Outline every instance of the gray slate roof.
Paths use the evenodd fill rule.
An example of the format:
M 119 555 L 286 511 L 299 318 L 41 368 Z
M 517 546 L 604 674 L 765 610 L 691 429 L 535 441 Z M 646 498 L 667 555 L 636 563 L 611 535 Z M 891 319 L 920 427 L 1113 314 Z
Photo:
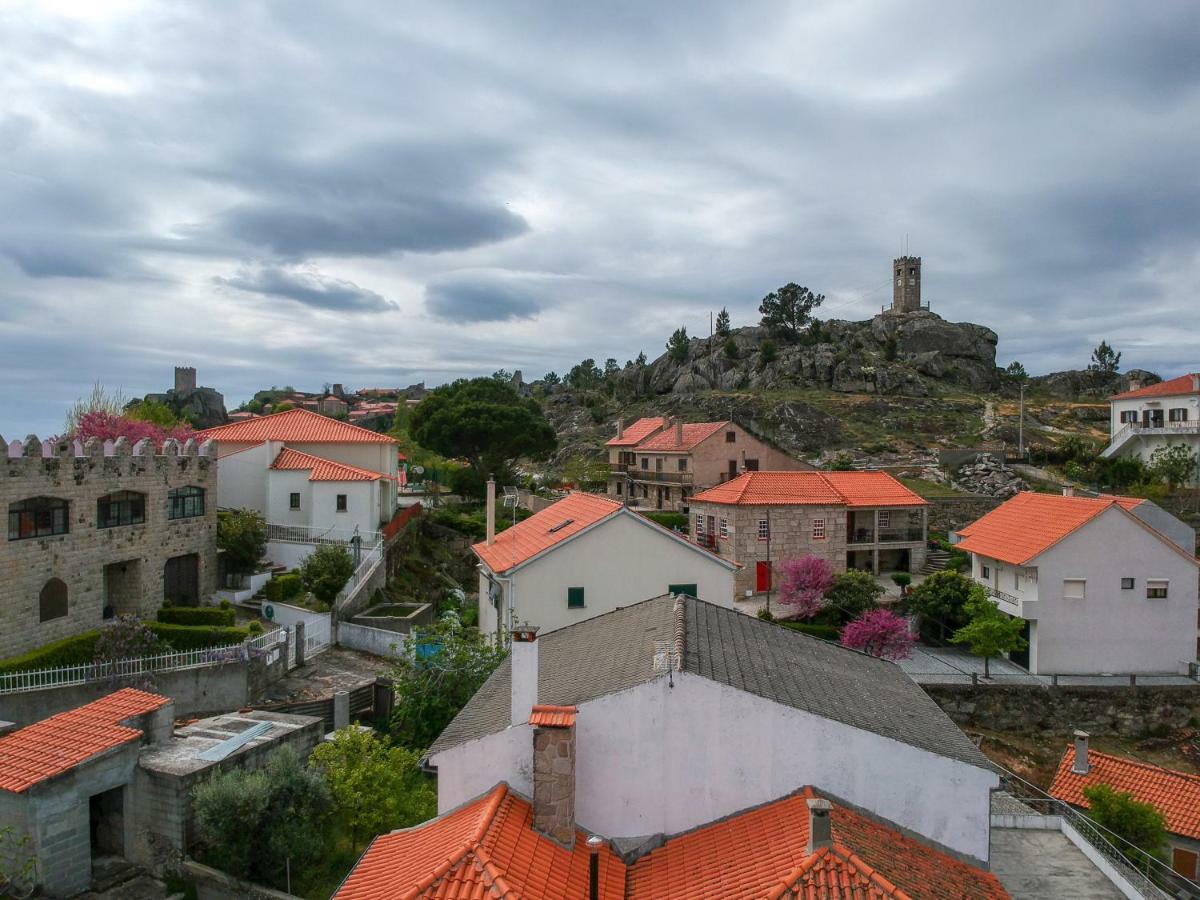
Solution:
M 678 630 L 683 632 L 682 669 L 754 695 L 986 769 L 990 764 L 972 742 L 918 686 L 895 665 L 701 600 L 685 597 L 677 611 L 676 598 L 665 595 L 539 636 L 539 703 L 578 704 L 666 676 L 654 668 L 654 653 L 659 641 L 675 646 Z M 509 725 L 511 670 L 507 658 L 433 744 L 430 755 L 502 730 Z

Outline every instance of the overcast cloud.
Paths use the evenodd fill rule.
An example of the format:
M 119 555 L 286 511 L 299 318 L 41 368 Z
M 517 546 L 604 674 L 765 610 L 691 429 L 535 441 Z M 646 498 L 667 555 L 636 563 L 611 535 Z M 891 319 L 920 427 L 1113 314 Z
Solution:
M 190 364 L 234 406 L 264 385 L 403 385 L 520 367 L 529 378 L 590 358 L 656 356 L 674 327 L 707 334 L 710 312 L 727 305 L 736 324 L 753 323 L 761 296 L 790 280 L 827 294 L 827 316 L 866 318 L 889 300 L 889 261 L 906 245 L 924 260 L 924 297 L 940 315 L 994 327 L 1002 363 L 1018 358 L 1034 373 L 1081 366 L 1102 337 L 1124 352 L 1123 364 L 1171 374 L 1200 369 L 1200 4 L 1190 1 L 1054 3 L 784 2 L 406 4 L 50 2 L 27 5 L 0 0 L 0 370 L 0 435 L 56 432 L 66 406 L 97 380 L 136 395 L 170 386 L 174 364 Z

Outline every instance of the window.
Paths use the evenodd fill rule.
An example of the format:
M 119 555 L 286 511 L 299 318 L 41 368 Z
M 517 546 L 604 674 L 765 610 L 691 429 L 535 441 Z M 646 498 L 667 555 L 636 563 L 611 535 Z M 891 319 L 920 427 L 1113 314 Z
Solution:
M 97 528 L 104 528 L 145 523 L 145 494 L 128 491 L 119 491 L 97 499 Z
M 745 471 L 759 471 L 759 461 L 755 458 L 748 458 L 744 460 L 744 467 Z
M 1188 419 L 1188 410 L 1185 408 L 1173 408 L 1168 410 L 1168 421 L 1173 422 L 1186 422 Z
M 1121 590 L 1130 590 L 1135 588 L 1135 579 L 1131 577 L 1121 577 Z
M 1172 869 L 1184 877 L 1194 881 L 1198 875 L 1198 862 L 1200 862 L 1200 856 L 1197 852 L 1177 847 L 1173 847 L 1172 852 Z
M 1119 421 L 1122 423 L 1136 423 L 1138 419 L 1138 415 L 1136 410 L 1128 410 L 1120 412 Z
M 569 609 L 582 608 L 585 606 L 585 591 L 584 587 L 569 587 L 567 590 L 567 606 Z
M 989 579 L 991 576 L 991 568 L 987 565 L 981 565 L 981 577 L 984 579 Z
M 58 578 L 52 578 L 45 583 L 39 594 L 39 621 L 44 622 L 67 616 L 68 612 L 68 590 L 66 584 Z
M 336 494 L 336 512 L 346 512 L 348 508 L 347 501 L 347 494 Z
M 301 494 L 298 492 L 291 492 L 289 496 L 289 508 L 292 510 L 297 510 L 301 509 Z
M 648 471 L 649 467 L 649 457 L 642 457 L 640 461 L 641 470 Z
M 725 432 L 725 443 L 736 443 L 736 432 L 731 430 Z
M 688 468 L 688 463 L 687 458 L 680 458 L 678 461 L 678 472 L 686 472 Z
M 205 511 L 204 504 L 205 489 L 191 486 L 181 488 L 171 489 L 168 493 L 168 519 L 176 519 L 203 516 Z
M 1086 595 L 1086 579 L 1064 579 L 1063 586 L 1063 598 L 1069 600 L 1084 600 Z
M 68 501 L 49 497 L 35 497 L 9 505 L 8 540 L 14 540 L 50 536 L 68 533 L 69 527 Z
M 1168 581 L 1164 579 L 1147 579 L 1146 597 L 1149 599 L 1164 599 L 1168 597 Z
M 765 541 L 769 539 L 769 521 L 765 519 L 758 520 L 757 531 L 758 540 Z
M 880 528 L 886 528 L 890 527 L 890 511 L 885 510 L 878 512 L 878 523 Z
M 619 480 L 615 482 L 615 492 L 617 496 L 621 496 L 623 491 L 623 483 Z
M 719 519 L 719 536 L 723 539 L 727 539 L 729 535 L 728 519 L 724 517 Z
M 683 594 L 690 597 L 697 597 L 698 593 L 697 584 L 670 584 L 668 587 L 668 593 L 674 595 Z
M 704 515 L 698 513 L 695 517 L 695 531 L 698 537 L 699 536 L 704 534 Z
M 655 462 L 655 472 L 662 472 L 664 467 L 664 457 L 656 457 Z
M 824 518 L 817 518 L 812 520 L 812 540 L 824 540 L 826 537 L 826 522 Z

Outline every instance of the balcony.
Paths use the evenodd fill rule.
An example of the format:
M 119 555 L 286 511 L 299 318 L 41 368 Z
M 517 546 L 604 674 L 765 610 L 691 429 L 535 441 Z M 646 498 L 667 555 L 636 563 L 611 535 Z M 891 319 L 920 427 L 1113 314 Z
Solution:
M 1200 421 L 1164 422 L 1160 420 L 1145 424 L 1139 422 L 1127 423 L 1112 438 L 1109 444 L 1100 454 L 1103 459 L 1113 456 L 1127 443 L 1134 438 L 1139 437 L 1167 435 L 1200 435 Z
M 924 530 L 919 525 L 910 527 L 895 527 L 875 529 L 855 527 L 850 530 L 847 537 L 847 543 L 853 545 L 869 544 L 906 543 L 919 543 L 925 540 Z
M 1038 606 L 1036 597 L 1028 598 L 1020 598 L 1016 596 L 1002 591 L 987 584 L 982 584 L 989 596 L 996 601 L 1000 611 L 1012 616 L 1029 620 L 1035 620 L 1039 617 L 1037 611 Z
M 672 472 L 643 469 L 635 465 L 627 464 L 610 464 L 610 474 L 615 476 L 626 475 L 636 481 L 662 484 L 693 485 L 693 474 L 689 472 Z

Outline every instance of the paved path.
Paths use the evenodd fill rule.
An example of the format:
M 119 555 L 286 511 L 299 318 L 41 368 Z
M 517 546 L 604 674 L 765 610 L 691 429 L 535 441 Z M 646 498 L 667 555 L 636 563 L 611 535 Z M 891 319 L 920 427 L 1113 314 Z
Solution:
M 380 675 L 386 675 L 390 667 L 387 660 L 368 654 L 333 646 L 314 657 L 302 667 L 291 670 L 286 676 L 270 686 L 258 703 L 313 700 L 332 696 L 338 690 L 348 690 L 373 681 Z
M 1054 898 L 1070 898 L 1074 900 L 1123 900 L 1123 895 L 1061 831 L 1000 828 L 991 828 L 991 870 L 1015 900 L 1050 900 Z

